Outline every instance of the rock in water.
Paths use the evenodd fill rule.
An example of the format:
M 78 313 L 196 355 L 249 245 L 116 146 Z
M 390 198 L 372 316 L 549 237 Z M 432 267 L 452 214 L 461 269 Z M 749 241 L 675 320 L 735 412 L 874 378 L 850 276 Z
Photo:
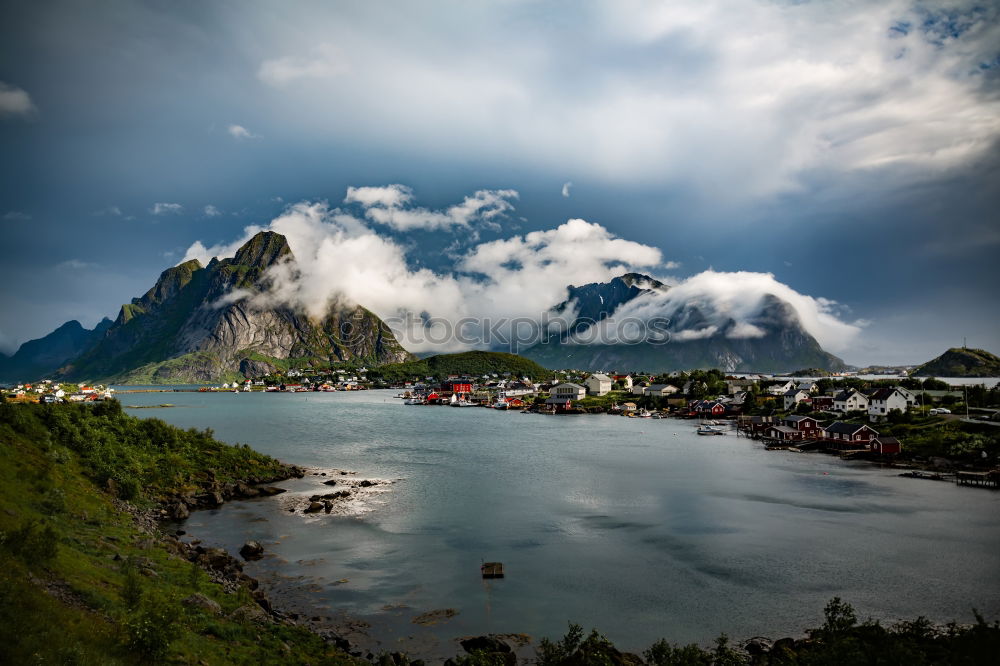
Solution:
M 244 559 L 249 560 L 259 559 L 263 555 L 264 549 L 262 545 L 256 541 L 252 540 L 246 542 L 241 548 L 239 552 Z

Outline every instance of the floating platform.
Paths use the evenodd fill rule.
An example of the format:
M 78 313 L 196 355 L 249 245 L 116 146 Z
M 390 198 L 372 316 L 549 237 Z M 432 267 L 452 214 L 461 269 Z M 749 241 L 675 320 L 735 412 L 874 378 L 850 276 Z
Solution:
M 503 564 L 499 562 L 486 562 L 481 565 L 482 576 L 484 579 L 491 578 L 504 578 L 504 571 Z

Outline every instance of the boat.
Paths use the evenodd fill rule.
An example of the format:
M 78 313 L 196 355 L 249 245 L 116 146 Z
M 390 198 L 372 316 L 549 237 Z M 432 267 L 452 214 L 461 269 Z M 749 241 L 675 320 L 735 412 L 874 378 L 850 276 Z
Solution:
M 417 397 L 405 398 L 402 404 L 407 405 L 419 405 L 424 404 L 424 399 Z
M 711 426 L 703 425 L 705 426 L 699 426 L 696 431 L 698 435 L 724 435 L 725 431 L 715 427 Z

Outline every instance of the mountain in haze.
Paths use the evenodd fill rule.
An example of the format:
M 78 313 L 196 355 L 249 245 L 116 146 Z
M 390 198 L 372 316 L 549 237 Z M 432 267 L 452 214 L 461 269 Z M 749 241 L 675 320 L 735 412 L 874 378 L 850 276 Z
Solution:
M 1000 358 L 991 353 L 980 349 L 952 348 L 936 358 L 920 366 L 911 373 L 912 376 L 953 377 L 1000 377 Z
M 263 296 L 269 284 L 269 269 L 283 263 L 294 272 L 296 262 L 284 236 L 273 232 L 260 232 L 240 248 L 232 259 L 214 259 L 205 267 L 194 259 L 165 270 L 151 289 L 123 306 L 117 318 L 97 343 L 61 368 L 60 375 L 67 378 L 142 383 L 175 383 L 225 380 L 264 374 L 274 369 L 352 361 L 373 366 L 412 359 L 382 320 L 361 306 L 332 302 L 320 320 L 286 305 L 269 303 Z
M 76 320 L 68 321 L 44 337 L 26 342 L 10 357 L 0 355 L 0 381 L 8 382 L 21 381 L 35 381 L 44 378 L 97 342 L 112 325 L 111 321 L 105 317 L 93 330 L 86 329 Z
M 551 338 L 526 350 L 524 355 L 549 368 L 572 368 L 588 370 L 603 370 L 664 372 L 700 368 L 719 368 L 729 372 L 776 372 L 803 367 L 813 367 L 825 370 L 841 370 L 847 367 L 841 359 L 823 350 L 815 338 L 803 328 L 796 312 L 790 304 L 771 294 L 764 298 L 757 315 L 746 321 L 764 334 L 757 337 L 739 336 L 735 319 L 726 320 L 711 336 L 685 340 L 675 332 L 705 330 L 710 324 L 708 317 L 696 304 L 685 305 L 670 314 L 668 330 L 676 334 L 666 343 L 643 342 L 638 344 L 585 344 L 577 342 L 568 334 Z M 578 337 L 594 324 L 610 317 L 622 306 L 638 298 L 669 290 L 668 286 L 646 276 L 631 273 L 613 279 L 606 283 L 593 283 L 579 287 L 569 286 L 569 300 L 554 307 L 554 311 L 561 314 L 574 307 L 578 310 L 576 319 L 570 330 Z

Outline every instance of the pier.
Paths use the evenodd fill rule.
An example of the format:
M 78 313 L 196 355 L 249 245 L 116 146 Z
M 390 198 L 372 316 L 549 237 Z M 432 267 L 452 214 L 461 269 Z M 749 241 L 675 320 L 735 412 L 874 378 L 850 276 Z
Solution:
M 973 471 L 958 471 L 955 475 L 955 480 L 958 485 L 969 485 L 983 487 L 1000 488 L 1000 471 L 994 470 L 985 472 Z

